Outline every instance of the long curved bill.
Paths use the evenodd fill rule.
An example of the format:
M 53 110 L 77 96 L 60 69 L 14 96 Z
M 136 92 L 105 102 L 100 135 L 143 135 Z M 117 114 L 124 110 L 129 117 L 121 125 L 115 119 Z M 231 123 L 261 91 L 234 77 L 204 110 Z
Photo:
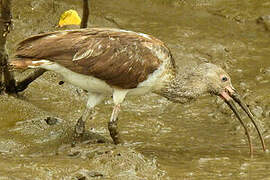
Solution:
M 260 131 L 255 121 L 254 117 L 251 112 L 247 105 L 246 105 L 240 96 L 233 88 L 228 86 L 229 87 L 226 87 L 224 91 L 220 93 L 220 95 L 228 105 L 234 113 L 236 116 L 238 120 L 239 120 L 245 131 L 245 133 L 248 139 L 249 147 L 250 151 L 250 155 L 253 156 L 253 148 L 252 143 L 248 129 L 244 123 L 235 105 L 234 101 L 241 107 L 248 116 L 255 127 L 260 139 L 262 146 L 262 148 L 265 152 L 266 150 L 264 140 Z

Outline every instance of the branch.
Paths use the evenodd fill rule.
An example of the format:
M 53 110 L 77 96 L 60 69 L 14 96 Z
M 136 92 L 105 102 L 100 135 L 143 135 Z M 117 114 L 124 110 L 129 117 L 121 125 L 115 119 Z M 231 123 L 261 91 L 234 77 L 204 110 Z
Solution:
M 33 83 L 33 81 L 47 71 L 44 69 L 36 69 L 35 71 L 31 72 L 31 73 L 28 77 L 21 81 L 17 83 L 16 88 L 16 92 L 20 92 L 25 90 L 32 81 Z
M 80 28 L 87 28 L 87 24 L 89 16 L 89 5 L 88 0 L 83 0 L 83 14 L 81 23 Z
M 8 93 L 14 93 L 15 91 L 15 81 L 12 73 L 9 71 L 8 66 L 8 55 L 6 49 L 6 39 L 7 35 L 10 31 L 11 27 L 11 13 L 10 8 L 11 10 L 11 0 L 1 0 L 1 10 L 0 29 L 0 64 L 1 76 L 0 83 L 1 87 L 0 88 L 1 90 L 5 90 Z M 3 81 L 4 79 L 4 83 Z

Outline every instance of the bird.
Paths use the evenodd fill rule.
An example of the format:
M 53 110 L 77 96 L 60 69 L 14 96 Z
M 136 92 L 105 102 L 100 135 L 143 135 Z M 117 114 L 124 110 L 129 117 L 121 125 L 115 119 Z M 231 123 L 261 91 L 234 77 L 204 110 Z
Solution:
M 121 109 L 121 105 L 127 96 L 137 96 L 149 93 L 154 93 L 164 97 L 170 101 L 177 103 L 184 103 L 194 100 L 200 96 L 207 94 L 213 94 L 223 99 L 231 109 L 243 127 L 248 140 L 250 154 L 253 155 L 253 148 L 249 132 L 236 106 L 236 102 L 247 115 L 255 127 L 261 142 L 262 148 L 265 152 L 266 149 L 263 137 L 253 115 L 241 96 L 232 85 L 230 76 L 220 67 L 214 64 L 207 62 L 203 62 L 195 66 L 185 74 L 180 72 L 170 50 L 165 43 L 153 36 L 148 34 L 121 29 L 111 28 L 86 28 L 88 29 L 65 30 L 45 33 L 34 35 L 24 40 L 19 43 L 14 55 L 10 62 L 10 66 L 16 69 L 41 68 L 61 74 L 65 81 L 70 83 L 88 92 L 88 98 L 84 112 L 77 122 L 74 130 L 76 136 L 81 136 L 85 131 L 85 120 L 91 119 L 95 110 L 95 106 L 103 102 L 105 98 L 112 97 L 114 105 L 108 125 L 109 132 L 114 143 L 118 144 L 122 142 L 118 129 L 118 116 Z

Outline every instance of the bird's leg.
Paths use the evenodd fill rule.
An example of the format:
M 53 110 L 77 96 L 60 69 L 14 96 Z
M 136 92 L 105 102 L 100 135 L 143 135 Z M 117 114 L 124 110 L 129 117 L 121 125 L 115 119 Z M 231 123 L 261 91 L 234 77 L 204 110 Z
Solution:
M 88 99 L 87 103 L 86 108 L 83 113 L 81 117 L 78 120 L 75 126 L 74 132 L 75 130 L 74 139 L 75 137 L 74 142 L 71 143 L 74 145 L 75 145 L 76 141 L 77 141 L 82 138 L 85 131 L 85 123 L 87 119 L 92 119 L 95 111 L 95 106 L 101 102 L 103 101 L 104 97 L 102 94 L 90 93 L 89 91 L 88 95 Z
M 118 117 L 118 115 L 120 111 L 120 104 L 124 101 L 125 97 L 128 92 L 128 90 L 126 90 L 114 89 L 113 95 L 113 99 L 115 106 L 114 106 L 112 114 L 110 120 L 108 124 L 108 128 L 111 136 L 114 142 L 114 144 L 118 144 L 120 143 L 120 139 L 117 125 Z
M 108 128 L 110 133 L 110 135 L 112 138 L 114 142 L 114 144 L 119 144 L 121 142 L 120 139 L 118 129 L 117 123 L 118 119 L 118 115 L 120 111 L 120 104 L 116 104 L 118 105 L 115 105 L 111 116 L 110 120 L 108 124 Z
M 77 138 L 78 138 L 82 137 L 85 131 L 85 123 L 87 119 L 91 119 L 93 118 L 92 116 L 94 113 L 94 108 L 86 108 L 82 115 L 78 120 L 75 126 L 75 130 L 74 128 L 75 133 L 74 137 Z

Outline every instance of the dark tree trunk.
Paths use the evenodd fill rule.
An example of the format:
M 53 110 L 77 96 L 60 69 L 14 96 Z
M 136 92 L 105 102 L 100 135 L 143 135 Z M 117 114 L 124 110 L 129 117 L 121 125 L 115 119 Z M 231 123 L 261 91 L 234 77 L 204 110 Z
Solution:
M 9 71 L 8 66 L 8 55 L 6 49 L 6 38 L 11 28 L 11 13 L 10 9 L 11 5 L 11 0 L 1 0 L 1 9 L 0 28 L 0 76 L 0 91 L 2 92 L 4 91 L 8 93 L 14 93 L 16 90 L 15 85 L 15 81 L 12 73 Z

